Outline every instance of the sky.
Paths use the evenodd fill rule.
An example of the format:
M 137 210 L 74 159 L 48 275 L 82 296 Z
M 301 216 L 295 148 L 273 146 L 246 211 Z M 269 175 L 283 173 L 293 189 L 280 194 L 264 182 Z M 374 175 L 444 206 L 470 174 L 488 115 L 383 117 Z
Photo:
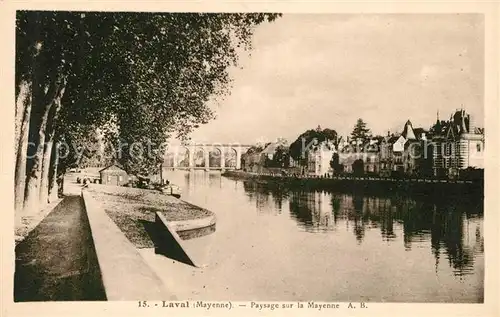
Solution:
M 251 53 L 241 53 L 239 68 L 232 68 L 230 72 L 234 81 L 230 97 L 212 106 L 218 118 L 194 131 L 191 139 L 197 142 L 234 143 L 253 144 L 257 142 L 273 141 L 280 137 L 293 141 L 303 132 L 317 127 L 335 129 L 341 136 L 350 134 L 358 118 L 362 118 L 374 134 L 386 135 L 388 131 L 401 132 L 406 121 L 410 119 L 414 126 L 427 128 L 435 122 L 438 110 L 441 119 L 448 119 L 454 110 L 463 108 L 474 117 L 478 126 L 484 126 L 484 21 L 482 15 L 468 14 L 386 14 L 382 15 L 342 14 L 286 14 L 274 22 L 256 26 Z

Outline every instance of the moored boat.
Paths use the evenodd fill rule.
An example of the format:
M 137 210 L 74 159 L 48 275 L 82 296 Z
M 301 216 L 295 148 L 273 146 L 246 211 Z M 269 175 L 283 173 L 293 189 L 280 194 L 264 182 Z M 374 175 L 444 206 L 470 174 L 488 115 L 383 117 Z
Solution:
M 170 184 L 166 185 L 163 185 L 160 189 L 162 193 L 173 196 L 177 198 L 180 198 L 181 196 L 181 188 L 178 186 L 174 184 Z

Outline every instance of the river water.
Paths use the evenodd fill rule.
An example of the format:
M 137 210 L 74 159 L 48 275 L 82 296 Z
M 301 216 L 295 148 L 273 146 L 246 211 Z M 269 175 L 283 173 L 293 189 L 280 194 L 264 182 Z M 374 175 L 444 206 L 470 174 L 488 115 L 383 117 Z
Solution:
M 483 302 L 484 257 L 483 200 L 464 197 L 459 201 L 448 197 L 436 201 L 392 195 L 375 197 L 356 193 L 309 192 L 293 191 L 264 184 L 221 177 L 220 173 L 171 171 L 166 173 L 170 181 L 181 186 L 183 191 L 182 199 L 217 213 L 217 229 L 210 247 L 210 266 L 203 270 L 175 268 L 179 274 L 169 274 L 169 280 L 174 284 L 177 277 L 184 286 L 179 291 L 185 298 L 194 299 L 355 301 L 396 302 Z

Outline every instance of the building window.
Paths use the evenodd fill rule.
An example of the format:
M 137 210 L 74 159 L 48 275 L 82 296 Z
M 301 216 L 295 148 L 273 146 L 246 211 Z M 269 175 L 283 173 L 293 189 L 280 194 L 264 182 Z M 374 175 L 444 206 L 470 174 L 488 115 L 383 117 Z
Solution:
M 477 143 L 476 146 L 477 152 L 481 152 L 481 143 Z
M 118 179 L 121 183 L 122 180 L 122 178 L 121 174 L 118 178 Z

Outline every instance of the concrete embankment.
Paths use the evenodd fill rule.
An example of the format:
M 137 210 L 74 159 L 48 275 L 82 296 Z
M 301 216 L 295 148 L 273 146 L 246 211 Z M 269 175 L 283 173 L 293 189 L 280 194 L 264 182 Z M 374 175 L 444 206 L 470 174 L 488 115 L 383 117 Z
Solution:
M 209 211 L 174 198 L 158 195 L 164 199 L 161 211 L 150 209 L 151 205 L 146 203 L 158 203 L 156 194 L 137 190 L 134 197 L 129 189 L 118 201 L 111 199 L 112 204 L 106 207 L 113 207 L 120 214 L 125 214 L 122 218 L 112 219 L 101 201 L 97 201 L 89 191 L 69 182 L 70 191 L 66 191 L 66 197 L 16 247 L 16 263 L 14 287 L 14 298 L 16 302 L 36 301 L 129 300 L 145 299 L 158 300 L 176 300 L 176 297 L 158 276 L 138 251 L 138 247 L 126 234 L 130 236 L 138 235 L 161 249 L 163 254 L 169 256 L 171 249 L 177 247 L 188 260 L 183 262 L 199 267 L 203 266 L 205 258 L 203 252 L 191 247 L 189 240 L 210 234 L 215 231 L 216 216 Z M 152 227 L 162 239 L 153 239 L 146 230 L 134 231 L 129 228 Z M 154 221 L 155 214 L 162 218 L 161 227 L 158 221 L 151 223 L 135 215 L 152 216 Z M 117 192 L 121 188 L 99 186 L 102 191 Z M 128 209 L 125 206 L 140 210 L 135 214 L 127 214 Z M 169 228 L 171 237 L 164 235 Z M 140 204 L 134 199 L 141 198 Z M 156 198 L 150 202 L 147 198 Z M 108 200 L 113 195 L 107 195 Z
M 106 300 L 106 296 L 101 279 L 101 273 L 97 261 L 96 252 L 90 230 L 89 222 L 84 209 L 81 197 L 77 196 L 70 196 L 64 198 L 60 204 L 32 231 L 28 235 L 25 239 L 16 246 L 16 263 L 14 287 L 14 298 L 15 302 L 38 301 L 65 301 Z
M 483 195 L 483 181 L 432 179 L 425 179 L 413 178 L 403 179 L 372 177 L 368 176 L 356 177 L 351 176 L 343 177 L 300 177 L 265 174 L 257 174 L 238 171 L 226 171 L 222 176 L 253 181 L 260 183 L 288 187 L 294 189 L 317 190 L 332 190 L 344 192 L 360 191 L 376 193 L 399 192 L 407 194 L 424 195 L 461 195 L 463 194 L 481 196 Z
M 168 222 L 170 227 L 184 240 L 200 237 L 215 231 L 216 217 L 214 213 L 208 210 L 154 190 L 132 188 L 92 184 L 87 190 L 90 195 L 121 230 L 136 248 L 147 248 L 156 246 L 156 234 L 159 229 L 155 224 L 156 220 L 155 215 L 160 212 Z
M 191 247 L 191 243 L 185 243 L 185 240 L 190 240 L 196 237 L 200 237 L 205 236 L 215 231 L 215 219 L 201 219 L 192 223 L 185 223 L 183 227 L 187 228 L 186 230 L 178 231 L 166 218 L 163 213 L 157 211 L 156 216 L 155 223 L 158 229 L 159 237 L 161 237 L 156 244 L 156 253 L 164 255 L 167 257 L 178 260 L 189 265 L 200 268 L 208 266 L 208 260 L 205 252 L 199 252 L 199 249 Z M 188 232 L 188 238 L 180 236 L 179 232 Z M 208 232 L 202 228 L 213 228 L 213 231 Z
M 143 248 L 154 248 L 156 254 L 197 267 L 202 267 L 206 265 L 206 258 L 204 254 L 184 241 L 208 235 L 215 231 L 216 217 L 212 212 L 172 197 L 149 190 L 93 184 L 81 192 L 87 212 L 105 292 L 108 300 L 133 300 L 139 298 L 171 300 L 175 300 L 176 296 L 171 292 L 172 287 L 168 287 L 151 268 L 138 251 Z
M 118 227 L 92 197 L 84 190 L 82 196 L 84 200 L 97 257 L 97 261 L 101 274 L 105 293 L 107 300 L 136 300 L 139 298 L 156 299 L 157 300 L 168 299 L 172 300 L 176 299 L 164 286 L 159 278 L 147 264 L 132 244 Z

